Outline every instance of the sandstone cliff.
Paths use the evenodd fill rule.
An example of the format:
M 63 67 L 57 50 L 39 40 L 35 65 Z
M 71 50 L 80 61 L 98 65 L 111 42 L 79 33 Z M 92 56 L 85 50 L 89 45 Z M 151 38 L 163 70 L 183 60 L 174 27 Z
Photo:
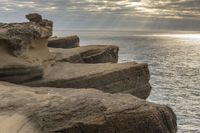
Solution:
M 71 49 L 49 49 L 47 46 L 49 37 L 52 35 L 53 22 L 43 19 L 41 15 L 33 13 L 25 16 L 31 22 L 22 23 L 0 24 L 0 116 L 0 133 L 92 133 L 177 133 L 177 128 L 176 117 L 172 109 L 166 106 L 155 104 L 141 99 L 145 99 L 150 95 L 151 87 L 149 83 L 150 77 L 148 65 L 134 62 L 128 63 L 117 64 L 118 56 L 118 47 L 114 46 L 88 46 Z M 20 85 L 10 84 L 15 83 Z
M 0 130 L 4 133 L 75 133 L 175 133 L 177 130 L 176 121 L 176 117 L 172 110 L 169 107 L 155 104 L 141 100 L 128 94 L 113 94 L 103 93 L 100 91 L 92 89 L 83 89 L 79 90 L 69 89 L 45 88 L 32 88 L 4 83 L 0 82 L 0 101 L 1 99 L 0 108 Z

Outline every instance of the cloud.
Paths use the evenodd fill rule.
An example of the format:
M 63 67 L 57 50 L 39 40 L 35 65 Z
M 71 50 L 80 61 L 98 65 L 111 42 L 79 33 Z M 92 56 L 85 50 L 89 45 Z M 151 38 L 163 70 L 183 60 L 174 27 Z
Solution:
M 163 23 L 164 21 L 170 25 L 171 20 L 174 26 L 174 18 L 177 22 L 181 20 L 193 20 L 198 27 L 200 25 L 196 24 L 200 21 L 200 0 L 28 0 L 0 0 L 0 15 L 1 21 L 24 21 L 24 15 L 30 12 L 37 12 L 55 21 L 58 26 L 63 25 L 72 26 L 76 25 L 82 26 L 94 24 L 92 25 L 109 25 L 108 22 L 111 25 L 120 26 L 133 25 L 133 27 L 138 27 L 137 24 L 146 25 L 155 25 L 152 23 Z M 183 21 L 186 23 L 188 21 Z M 180 23 L 183 25 L 183 22 Z
M 56 12 L 66 12 L 64 13 L 72 12 L 77 13 L 75 12 L 80 12 L 84 13 L 84 12 L 93 14 L 94 13 L 110 13 L 115 14 L 134 15 L 138 15 L 152 17 L 150 16 L 157 17 L 170 17 L 174 18 L 187 17 L 196 18 L 200 17 L 200 0 L 145 0 L 80 0 L 45 0 L 36 1 L 18 0 L 1 0 L 0 9 L 2 11 L 14 11 L 22 9 L 28 9 L 34 11 L 49 12 L 49 11 L 53 13 Z

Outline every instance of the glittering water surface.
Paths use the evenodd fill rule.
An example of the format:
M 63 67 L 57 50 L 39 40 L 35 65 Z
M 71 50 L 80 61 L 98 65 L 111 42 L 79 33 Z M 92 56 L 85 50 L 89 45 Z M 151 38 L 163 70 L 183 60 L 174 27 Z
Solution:
M 150 96 L 148 100 L 151 101 L 162 104 L 166 104 L 172 107 L 176 114 L 177 115 L 179 132 L 182 133 L 200 133 L 200 34 L 152 34 L 148 33 L 146 34 L 130 32 L 82 32 L 77 31 L 69 33 L 70 34 L 74 33 L 79 35 L 81 39 L 81 44 L 103 44 L 110 45 L 108 44 L 116 45 L 120 47 L 120 62 L 135 61 L 148 63 L 151 74 L 151 84 L 153 88 Z

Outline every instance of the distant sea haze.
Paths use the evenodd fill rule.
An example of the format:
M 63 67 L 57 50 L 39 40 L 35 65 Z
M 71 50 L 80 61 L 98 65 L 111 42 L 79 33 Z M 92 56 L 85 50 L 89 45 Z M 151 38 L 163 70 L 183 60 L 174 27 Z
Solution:
M 191 32 L 183 34 L 181 32 L 175 33 L 144 32 L 138 31 L 137 32 L 131 31 L 94 31 L 57 31 L 56 35 L 60 36 L 64 36 L 77 34 L 80 38 L 81 42 L 81 45 L 90 45 L 94 44 L 105 45 L 116 45 L 120 47 L 119 58 L 119 62 L 124 62 L 135 61 L 144 63 L 148 63 L 151 74 L 151 84 L 153 88 L 150 96 L 148 100 L 151 101 L 171 106 L 177 115 L 179 131 L 180 133 L 185 132 L 192 133 L 196 132 L 200 132 L 200 125 L 199 127 L 200 119 L 200 76 L 200 34 Z

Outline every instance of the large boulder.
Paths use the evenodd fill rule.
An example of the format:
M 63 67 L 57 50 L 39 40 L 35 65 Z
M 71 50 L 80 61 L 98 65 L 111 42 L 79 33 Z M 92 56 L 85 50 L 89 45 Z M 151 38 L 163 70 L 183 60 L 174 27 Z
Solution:
M 48 42 L 48 47 L 59 48 L 66 48 L 64 49 L 68 48 L 72 48 L 79 47 L 79 44 L 80 40 L 78 36 L 74 35 L 75 36 L 62 37 L 58 37 L 50 38 Z
M 75 89 L 41 88 L 30 88 L 22 86 L 13 85 L 6 83 L 0 83 L 0 128 L 3 133 L 15 133 L 13 132 L 22 133 L 177 133 L 177 128 L 176 117 L 171 108 L 161 105 L 151 103 L 137 98 L 128 94 L 112 94 L 104 93 L 100 91 L 92 89 Z
M 46 69 L 45 68 L 45 73 L 42 80 L 36 80 L 29 82 L 25 82 L 24 85 L 40 87 L 47 87 L 70 88 L 94 88 L 102 90 L 106 92 L 113 93 L 121 92 L 122 93 L 130 93 L 133 95 L 144 99 L 148 97 L 151 91 L 151 87 L 149 83 L 150 77 L 150 76 L 147 64 L 140 64 L 132 62 L 128 63 L 118 64 L 113 63 L 87 64 L 77 64 L 67 63 L 59 62 L 61 63 L 57 63 L 53 66 Z
M 91 45 L 87 46 L 83 46 L 75 48 L 69 49 L 51 48 L 50 47 L 50 52 L 55 53 L 56 55 L 56 61 L 64 61 L 74 63 L 105 63 L 109 62 L 116 63 L 118 62 L 118 53 L 119 49 L 117 46 L 107 45 Z

